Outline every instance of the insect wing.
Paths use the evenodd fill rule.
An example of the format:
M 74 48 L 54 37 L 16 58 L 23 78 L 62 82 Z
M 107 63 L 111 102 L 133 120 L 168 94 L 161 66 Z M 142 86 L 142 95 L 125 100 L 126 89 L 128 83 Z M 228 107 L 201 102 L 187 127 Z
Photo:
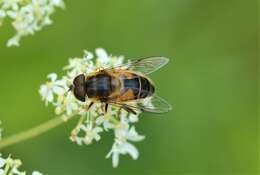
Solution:
M 165 65 L 169 62 L 169 59 L 164 57 L 148 57 L 150 58 L 145 58 L 137 60 L 133 63 L 130 65 L 129 65 L 128 69 L 138 72 L 139 72 L 143 73 L 147 75 L 151 73 L 156 71 Z
M 127 107 L 132 109 L 133 110 L 143 111 L 147 112 L 156 113 L 165 113 L 170 111 L 171 109 L 172 111 L 172 106 L 165 100 L 158 96 L 158 95 L 155 94 L 151 97 L 150 97 L 143 99 L 139 99 L 132 101 L 127 102 L 113 101 L 108 102 L 117 106 L 127 106 Z
M 172 111 L 172 107 L 167 101 L 155 94 L 153 96 L 146 99 L 137 100 L 137 107 L 139 108 L 143 111 L 154 113 L 165 113 L 170 111 L 171 109 Z
M 169 59 L 164 57 L 146 57 L 148 58 L 144 58 L 133 60 L 128 63 L 117 66 L 113 68 L 107 68 L 110 69 L 126 69 L 131 70 L 136 72 L 140 72 L 147 75 L 153 72 L 154 72 L 159 69 L 165 65 L 169 62 Z

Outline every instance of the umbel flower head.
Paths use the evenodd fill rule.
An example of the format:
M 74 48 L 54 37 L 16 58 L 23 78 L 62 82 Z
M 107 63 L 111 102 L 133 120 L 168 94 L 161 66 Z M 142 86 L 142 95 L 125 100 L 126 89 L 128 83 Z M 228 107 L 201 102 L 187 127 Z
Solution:
M 109 152 L 108 150 L 107 158 L 112 157 L 112 163 L 113 167 L 117 167 L 119 163 L 119 156 L 129 154 L 133 159 L 137 159 L 139 155 L 137 148 L 133 144 L 133 142 L 138 142 L 144 139 L 144 136 L 138 134 L 133 124 L 138 122 L 138 117 L 140 113 L 134 114 L 130 114 L 124 110 L 120 110 L 119 107 L 109 105 L 107 113 L 104 113 L 102 109 L 103 107 L 101 103 L 96 103 L 88 110 L 86 110 L 86 106 L 91 102 L 88 98 L 84 103 L 75 98 L 72 92 L 68 91 L 73 79 L 80 74 L 83 74 L 87 76 L 94 71 L 102 67 L 115 67 L 123 63 L 125 57 L 121 56 L 118 57 L 110 55 L 103 49 L 99 48 L 95 50 L 95 55 L 88 51 L 84 51 L 84 56 L 81 58 L 71 58 L 68 65 L 63 68 L 67 73 L 58 80 L 57 75 L 58 74 L 52 73 L 47 76 L 48 80 L 45 84 L 41 85 L 39 92 L 46 105 L 51 104 L 55 107 L 55 113 L 60 116 L 65 120 L 75 116 L 79 116 L 79 122 L 71 132 L 70 140 L 79 145 L 88 145 L 101 140 L 101 133 L 110 131 L 114 131 L 114 142 Z
M 15 30 L 16 30 L 16 34 L 10 39 L 8 40 L 7 45 L 8 47 L 13 46 L 19 46 L 19 42 L 22 37 L 29 35 L 33 35 L 35 32 L 40 30 L 45 26 L 52 24 L 52 19 L 51 21 L 50 17 L 54 12 L 56 7 L 62 8 L 66 7 L 63 1 L 64 0 L 0 0 L 0 27 L 3 23 L 5 18 L 9 18 L 12 20 L 12 24 Z
M 3 158 L 0 153 L 0 175 L 26 175 L 26 172 L 24 171 L 19 170 L 19 168 L 22 164 L 21 160 L 17 159 L 10 158 L 12 157 L 10 156 L 6 157 L 8 158 Z M 43 175 L 39 172 L 37 171 L 35 171 L 31 173 L 33 174 L 31 175 Z

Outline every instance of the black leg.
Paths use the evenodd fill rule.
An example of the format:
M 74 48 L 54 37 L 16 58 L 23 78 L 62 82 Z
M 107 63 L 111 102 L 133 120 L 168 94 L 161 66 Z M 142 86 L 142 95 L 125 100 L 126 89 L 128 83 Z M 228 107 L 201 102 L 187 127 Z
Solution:
M 126 105 L 122 105 L 122 108 L 128 112 L 133 114 L 136 115 L 137 113 L 132 109 Z
M 87 112 L 89 110 L 94 103 L 95 102 L 91 102 L 87 107 Z
M 107 113 L 108 108 L 108 104 L 106 102 L 105 107 L 105 113 Z

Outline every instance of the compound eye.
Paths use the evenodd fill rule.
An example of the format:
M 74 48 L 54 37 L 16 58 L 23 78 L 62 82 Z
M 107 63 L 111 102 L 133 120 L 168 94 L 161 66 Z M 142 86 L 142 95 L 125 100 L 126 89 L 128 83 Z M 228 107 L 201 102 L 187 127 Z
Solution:
M 74 88 L 73 92 L 76 98 L 81 101 L 84 102 L 86 101 L 86 93 L 85 82 L 85 78 L 84 74 L 81 74 L 79 75 L 73 80 Z
M 86 100 L 86 94 L 84 86 L 77 86 L 79 87 L 75 87 L 74 90 L 74 94 L 76 98 L 82 102 L 85 102 Z
M 85 78 L 84 74 L 82 74 L 78 75 L 73 81 L 73 84 L 74 86 L 83 85 L 85 84 Z

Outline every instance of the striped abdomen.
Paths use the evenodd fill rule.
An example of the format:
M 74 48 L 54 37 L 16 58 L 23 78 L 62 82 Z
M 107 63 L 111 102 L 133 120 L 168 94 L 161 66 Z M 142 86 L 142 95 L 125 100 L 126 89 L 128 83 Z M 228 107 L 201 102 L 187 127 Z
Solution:
M 119 96 L 120 101 L 128 101 L 132 100 L 145 98 L 153 95 L 155 89 L 154 88 L 154 87 L 148 79 L 142 76 L 135 74 L 132 73 L 132 75 L 128 73 L 128 76 L 121 74 L 119 78 L 121 83 L 120 98 Z M 130 75 L 132 76 L 129 76 Z
M 100 72 L 94 75 L 87 77 L 86 82 L 86 93 L 89 99 L 90 98 L 91 98 L 105 102 L 108 101 L 128 101 L 132 100 L 145 98 L 150 96 L 153 95 L 154 91 L 154 87 L 148 79 L 142 76 L 133 73 L 128 71 L 114 70 L 116 71 L 110 72 Z

